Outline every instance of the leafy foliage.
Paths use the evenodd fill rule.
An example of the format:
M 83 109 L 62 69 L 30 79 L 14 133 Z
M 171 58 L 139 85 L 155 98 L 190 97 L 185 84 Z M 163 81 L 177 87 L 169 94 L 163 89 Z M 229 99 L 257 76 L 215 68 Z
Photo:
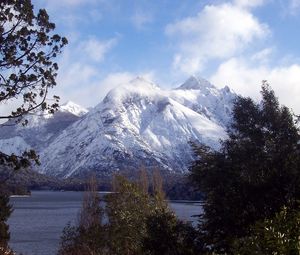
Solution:
M 298 255 L 300 251 L 300 213 L 299 209 L 297 210 L 283 207 L 281 211 L 275 215 L 272 219 L 267 219 L 263 221 L 258 222 L 251 228 L 251 232 L 250 236 L 238 240 L 235 245 L 235 254 L 246 255 L 257 254 L 268 255 L 285 254 L 294 255 Z
M 35 114 L 39 111 L 47 111 L 52 114 L 57 108 L 59 97 L 55 96 L 50 104 L 47 98 L 48 90 L 57 84 L 55 80 L 57 75 L 58 65 L 53 60 L 67 43 L 67 39 L 52 32 L 55 28 L 55 24 L 49 21 L 49 17 L 45 9 L 40 9 L 36 15 L 30 0 L 19 1 L 15 0 L 5 0 L 0 2 L 0 105 L 7 104 L 16 105 L 10 114 L 0 116 L 0 120 L 2 119 L 11 120 L 9 125 L 14 125 L 14 119 L 16 123 L 21 122 L 25 126 L 28 121 L 22 117 L 27 114 Z M 18 168 L 28 165 L 32 159 L 38 162 L 38 158 L 34 151 L 29 151 L 20 156 L 12 155 L 7 155 L 1 151 L 0 156 L 0 164 L 8 163 Z
M 204 202 L 204 213 L 200 219 L 200 227 L 203 239 L 208 247 L 213 250 L 222 253 L 231 251 L 234 241 L 238 238 L 247 236 L 251 225 L 260 220 L 273 217 L 285 205 L 293 208 L 300 197 L 299 131 L 293 120 L 293 116 L 287 108 L 280 105 L 274 93 L 265 82 L 262 87 L 262 104 L 256 104 L 252 99 L 239 97 L 234 104 L 232 128 L 228 130 L 229 138 L 222 143 L 221 151 L 213 151 L 203 146 L 196 147 L 195 151 L 199 156 L 191 168 L 191 177 L 205 195 Z
M 141 190 L 139 186 L 134 183 L 126 181 L 125 177 L 117 176 L 115 180 L 115 188 L 114 193 L 108 195 L 106 208 L 109 224 L 109 230 L 110 248 L 114 254 L 141 254 L 141 245 L 142 237 L 145 236 L 146 230 L 145 223 L 148 216 L 152 213 L 155 208 L 152 203 L 150 196 Z
M 100 211 L 92 208 L 99 208 L 99 203 L 95 197 L 88 203 L 84 202 L 82 209 L 78 226 L 73 227 L 69 225 L 65 228 L 62 239 L 59 255 L 79 254 L 111 254 L 116 255 L 120 254 L 141 255 L 159 254 L 163 255 L 176 254 L 197 254 L 196 249 L 195 240 L 197 236 L 196 232 L 192 226 L 182 222 L 169 210 L 161 189 L 162 184 L 156 172 L 154 179 L 154 191 L 151 196 L 148 192 L 148 183 L 145 173 L 142 172 L 139 182 L 132 182 L 121 176 L 116 176 L 114 180 L 114 192 L 106 196 L 105 214 L 107 217 L 107 223 L 103 224 Z M 95 216 L 96 221 L 92 220 L 82 226 L 82 218 L 89 219 L 87 211 L 98 212 L 97 214 L 91 213 Z M 88 197 L 93 198 L 90 194 Z M 88 204 L 91 206 L 84 206 Z

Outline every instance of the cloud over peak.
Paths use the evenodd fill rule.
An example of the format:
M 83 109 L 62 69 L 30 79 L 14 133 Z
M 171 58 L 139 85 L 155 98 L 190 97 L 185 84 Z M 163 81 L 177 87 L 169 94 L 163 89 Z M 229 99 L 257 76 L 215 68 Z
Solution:
M 208 5 L 195 16 L 188 17 L 167 25 L 166 30 L 166 34 L 171 37 L 176 39 L 177 52 L 174 57 L 173 66 L 185 73 L 192 73 L 203 69 L 204 64 L 210 60 L 228 58 L 242 51 L 247 47 L 255 40 L 260 40 L 268 36 L 270 32 L 268 25 L 262 23 L 248 10 L 241 7 L 249 2 L 240 0 L 235 4 L 229 3 L 217 5 Z

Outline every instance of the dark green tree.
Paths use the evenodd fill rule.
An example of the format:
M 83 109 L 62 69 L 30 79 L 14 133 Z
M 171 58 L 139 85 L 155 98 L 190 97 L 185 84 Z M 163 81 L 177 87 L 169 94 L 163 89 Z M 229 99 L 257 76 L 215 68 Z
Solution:
M 199 249 L 197 246 L 197 232 L 193 226 L 188 223 L 183 222 L 178 219 L 173 213 L 167 210 L 158 210 L 153 214 L 149 216 L 146 221 L 146 235 L 143 240 L 143 250 L 144 254 L 155 255 L 197 255 L 201 254 Z
M 299 128 L 294 124 L 293 115 L 286 106 L 280 106 L 277 97 L 265 81 L 262 87 L 262 100 L 260 104 L 255 103 L 251 98 L 238 97 L 234 104 L 232 125 L 228 132 L 228 139 L 222 142 L 220 151 L 214 151 L 204 146 L 196 146 L 195 151 L 199 156 L 191 168 L 191 178 L 205 195 L 203 208 L 204 212 L 200 218 L 201 237 L 209 248 L 221 253 L 230 252 L 235 240 L 248 235 L 250 226 L 263 219 L 272 217 L 285 205 L 293 208 L 300 197 L 300 171 L 299 148 Z

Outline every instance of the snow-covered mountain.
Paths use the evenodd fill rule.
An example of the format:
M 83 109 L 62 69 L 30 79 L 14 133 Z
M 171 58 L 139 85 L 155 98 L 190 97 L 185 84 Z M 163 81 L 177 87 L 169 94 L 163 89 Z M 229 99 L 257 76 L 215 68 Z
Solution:
M 71 101 L 69 101 L 64 104 L 60 106 L 59 111 L 62 112 L 66 113 L 70 113 L 78 117 L 80 117 L 86 114 L 88 111 L 87 109 Z
M 191 76 L 186 82 L 176 89 L 169 92 L 171 98 L 202 115 L 205 115 L 206 117 L 224 127 L 228 126 L 231 118 L 231 114 L 232 104 L 236 94 L 232 92 L 228 86 L 226 86 L 222 89 L 218 89 L 206 80 L 204 79 L 193 76 Z
M 32 129 L 25 128 L 26 132 L 15 133 L 5 137 L 1 133 L 0 138 L 10 139 L 20 137 L 29 145 L 44 144 L 38 147 L 42 165 L 38 170 L 43 173 L 60 177 L 81 176 L 88 175 L 91 171 L 95 172 L 100 176 L 107 176 L 116 171 L 136 171 L 143 166 L 149 169 L 156 168 L 169 172 L 186 172 L 189 164 L 194 157 L 190 148 L 189 141 L 198 141 L 217 149 L 219 145 L 219 140 L 226 137 L 226 127 L 229 123 L 233 99 L 237 96 L 227 87 L 219 90 L 207 81 L 193 76 L 188 79 L 184 84 L 173 90 L 163 90 L 154 84 L 139 77 L 127 84 L 123 84 L 109 92 L 101 103 L 82 116 L 79 112 L 77 107 L 69 107 L 67 111 L 62 110 L 54 115 L 52 119 L 43 120 Z M 59 117 L 59 114 L 72 114 L 72 119 L 66 124 L 66 116 Z M 28 136 L 34 131 L 38 138 L 33 143 Z
M 70 101 L 62 105 L 61 105 L 57 112 L 53 114 L 43 113 L 37 113 L 33 115 L 28 115 L 24 118 L 29 122 L 26 126 L 16 125 L 13 120 L 6 123 L 0 125 L 0 150 L 6 153 L 12 153 L 19 154 L 20 150 L 33 148 L 39 152 L 40 152 L 61 132 L 67 127 L 81 118 L 85 114 L 89 111 L 88 110 Z

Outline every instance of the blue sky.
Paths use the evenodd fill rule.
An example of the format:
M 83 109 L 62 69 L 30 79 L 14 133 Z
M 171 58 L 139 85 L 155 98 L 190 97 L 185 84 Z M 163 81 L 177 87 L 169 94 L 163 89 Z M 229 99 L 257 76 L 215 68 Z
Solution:
M 229 1 L 213 0 L 67 0 L 32 0 L 36 8 L 46 8 L 52 21 L 56 23 L 58 33 L 67 37 L 70 42 L 58 60 L 60 68 L 57 88 L 52 92 L 61 96 L 61 101 L 71 100 L 87 107 L 97 105 L 110 89 L 139 75 L 144 76 L 165 89 L 177 86 L 193 74 L 206 78 L 218 87 L 228 85 L 235 91 L 243 95 L 258 98 L 262 79 L 267 79 L 279 97 L 280 101 L 290 107 L 296 112 L 300 112 L 300 31 L 300 0 L 235 0 Z

